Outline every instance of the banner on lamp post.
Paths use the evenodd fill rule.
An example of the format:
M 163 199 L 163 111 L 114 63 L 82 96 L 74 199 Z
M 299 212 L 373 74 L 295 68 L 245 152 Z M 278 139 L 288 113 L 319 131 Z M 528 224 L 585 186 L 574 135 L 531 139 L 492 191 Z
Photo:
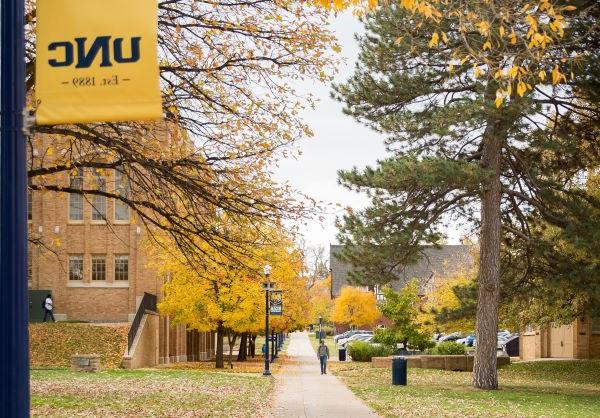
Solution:
M 282 292 L 283 291 L 280 290 L 276 291 L 271 291 L 270 294 L 270 315 L 282 315 L 283 309 L 283 303 Z
M 157 32 L 158 10 L 156 0 L 37 0 L 36 12 L 37 28 L 35 97 L 36 123 L 40 125 L 113 121 L 155 120 L 162 118 L 162 111 L 157 50 Z

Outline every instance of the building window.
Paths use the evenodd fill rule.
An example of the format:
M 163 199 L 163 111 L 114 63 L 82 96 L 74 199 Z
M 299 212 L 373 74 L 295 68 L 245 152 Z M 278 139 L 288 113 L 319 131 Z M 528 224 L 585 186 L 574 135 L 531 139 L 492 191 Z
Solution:
M 129 263 L 129 259 L 128 255 L 116 255 L 115 258 L 115 281 L 127 281 L 128 279 Z
M 69 280 L 74 281 L 79 281 L 83 280 L 83 255 L 70 255 L 69 258 Z
M 79 193 L 69 193 L 69 221 L 83 221 L 83 212 L 84 196 Z M 79 190 L 83 189 L 83 171 L 79 169 L 75 169 L 71 172 L 70 179 L 70 188 Z
M 130 184 L 122 170 L 116 169 L 115 172 L 115 190 L 116 194 L 120 195 L 126 198 L 129 197 L 130 188 Z M 115 221 L 122 221 L 130 221 L 129 206 L 120 200 L 115 199 Z
M 106 257 L 102 255 L 102 256 L 97 255 L 92 257 L 92 281 L 106 281 Z
M 106 221 L 106 196 L 97 195 L 93 195 L 91 203 L 92 203 L 92 221 Z M 106 179 L 101 170 L 97 169 L 94 169 L 94 181 L 96 190 L 106 192 Z

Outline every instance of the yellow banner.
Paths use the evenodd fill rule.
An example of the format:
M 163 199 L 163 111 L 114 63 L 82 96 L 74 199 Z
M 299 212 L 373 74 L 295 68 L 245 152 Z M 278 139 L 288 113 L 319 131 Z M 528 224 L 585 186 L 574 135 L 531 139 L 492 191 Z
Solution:
M 157 51 L 157 23 L 158 17 L 157 0 L 37 0 L 37 39 L 35 92 L 36 104 L 36 123 L 40 125 L 110 121 L 153 120 L 162 118 L 162 112 Z

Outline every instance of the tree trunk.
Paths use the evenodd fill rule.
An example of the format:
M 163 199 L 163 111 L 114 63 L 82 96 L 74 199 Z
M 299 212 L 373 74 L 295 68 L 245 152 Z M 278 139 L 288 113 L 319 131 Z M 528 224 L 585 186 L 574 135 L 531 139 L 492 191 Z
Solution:
M 218 370 L 224 368 L 224 356 L 223 337 L 224 331 L 223 324 L 224 323 L 220 322 L 218 323 L 217 332 L 216 357 L 216 362 L 215 366 Z
M 252 334 L 251 338 L 250 339 L 250 354 L 253 359 L 255 358 L 256 352 L 256 342 L 257 334 Z
M 233 365 L 232 361 L 233 355 L 233 351 L 237 338 L 238 334 L 233 332 L 230 329 L 227 334 L 228 338 L 229 350 L 229 365 L 231 369 L 233 369 Z
M 483 144 L 481 164 L 483 168 L 490 171 L 489 177 L 484 181 L 481 205 L 480 263 L 478 279 L 479 288 L 476 318 L 476 337 L 477 345 L 474 362 L 473 377 L 473 386 L 482 389 L 498 389 L 497 366 L 497 338 L 500 277 L 500 255 L 501 221 L 500 217 L 501 187 L 500 177 L 501 167 L 501 153 L 508 123 L 499 116 L 493 120 L 489 120 L 483 136 Z M 492 98 L 489 103 L 494 103 Z
M 246 361 L 247 357 L 248 333 L 242 333 L 241 335 L 240 346 L 237 359 L 238 362 Z

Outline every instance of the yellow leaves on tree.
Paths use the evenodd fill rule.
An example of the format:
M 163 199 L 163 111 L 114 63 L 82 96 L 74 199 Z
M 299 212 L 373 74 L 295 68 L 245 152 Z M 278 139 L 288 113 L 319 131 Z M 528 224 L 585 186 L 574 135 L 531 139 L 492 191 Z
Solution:
M 272 227 L 258 231 L 251 225 L 238 225 L 231 220 L 222 220 L 221 229 L 226 228 L 237 231 L 239 245 L 237 261 L 233 260 L 230 254 L 222 254 L 206 243 L 198 242 L 197 247 L 203 249 L 201 254 L 181 254 L 174 250 L 168 251 L 164 248 L 177 248 L 174 242 L 165 237 L 159 246 L 151 246 L 153 266 L 170 279 L 164 286 L 164 298 L 159 304 L 160 311 L 172 317 L 173 321 L 201 331 L 215 331 L 219 326 L 237 333 L 246 332 L 256 333 L 263 329 L 265 308 L 265 295 L 260 284 L 265 280 L 262 274 L 264 265 L 268 263 L 272 266 L 270 281 L 283 291 L 284 312 L 282 316 L 274 317 L 271 323 L 273 329 L 280 331 L 301 328 L 308 322 L 308 295 L 300 275 L 303 261 L 292 240 L 285 230 Z M 269 241 L 264 241 L 264 237 L 269 237 Z
M 334 303 L 331 297 L 331 277 L 319 281 L 309 290 L 310 300 L 310 319 L 311 323 L 318 323 L 318 318 L 322 317 L 324 322 L 329 322 L 331 319 L 331 314 L 333 309 Z
M 579 57 L 568 52 L 568 48 L 561 48 L 561 43 L 565 43 L 565 31 L 571 20 L 586 12 L 567 2 L 555 0 L 504 0 L 494 2 L 493 6 L 488 2 L 469 2 L 467 8 L 463 2 L 449 2 L 441 0 L 398 0 L 396 4 L 410 13 L 414 25 L 403 29 L 408 33 L 426 26 L 431 28 L 431 37 L 427 45 L 429 49 L 452 50 L 445 64 L 450 67 L 458 63 L 472 66 L 474 79 L 480 79 L 485 74 L 498 85 L 495 103 L 499 108 L 514 91 L 521 97 L 537 85 L 551 81 L 554 86 L 568 81 L 564 75 L 568 67 L 572 72 Z M 373 9 L 375 2 L 368 0 L 317 0 L 321 6 L 337 10 L 353 8 L 363 14 Z M 444 44 L 440 46 L 439 33 L 444 33 Z M 523 70 L 516 73 L 510 71 L 515 65 Z M 546 79 L 546 71 L 554 73 L 551 79 Z
M 366 291 L 353 287 L 344 287 L 341 292 L 340 296 L 335 301 L 334 308 L 331 316 L 331 320 L 337 323 L 351 325 L 349 326 L 360 327 L 373 325 L 381 316 L 377 306 L 377 302 L 375 296 L 372 292 Z
M 280 239 L 277 245 L 262 249 L 261 257 L 266 260 L 273 267 L 271 275 L 271 280 L 275 282 L 277 289 L 283 290 L 283 314 L 280 316 L 275 316 L 271 317 L 271 326 L 276 332 L 297 330 L 302 329 L 310 322 L 309 295 L 305 285 L 305 281 L 301 276 L 304 261 L 301 254 L 289 236 L 280 233 Z
M 436 281 L 434 290 L 428 295 L 426 301 L 423 305 L 421 314 L 419 320 L 422 324 L 426 324 L 431 332 L 437 331 L 450 332 L 462 331 L 467 332 L 472 331 L 475 327 L 475 318 L 469 319 L 461 319 L 440 323 L 436 323 L 435 316 L 432 312 L 442 312 L 445 310 L 451 310 L 461 307 L 461 302 L 452 289 L 457 286 L 465 286 L 474 282 L 477 273 L 474 269 L 460 272 L 448 279 Z

